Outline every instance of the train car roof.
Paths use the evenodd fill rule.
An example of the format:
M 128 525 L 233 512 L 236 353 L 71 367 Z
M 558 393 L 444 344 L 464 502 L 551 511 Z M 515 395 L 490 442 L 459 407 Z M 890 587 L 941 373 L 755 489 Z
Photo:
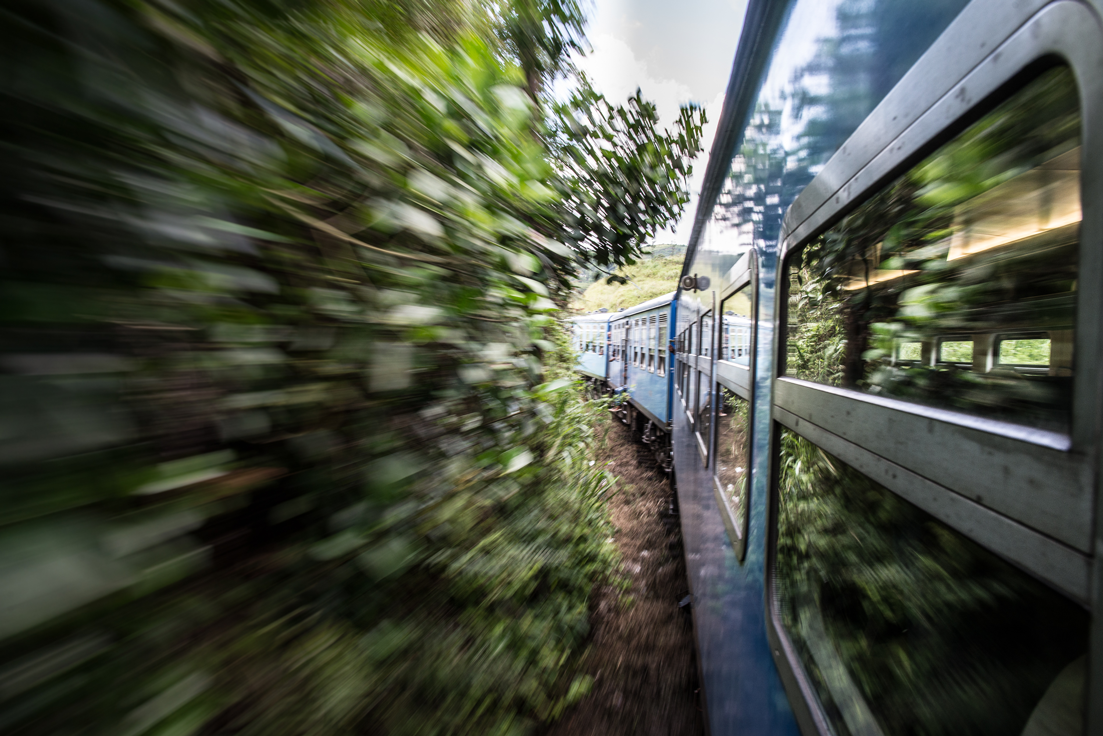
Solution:
M 605 322 L 615 315 L 614 313 L 604 312 L 598 313 L 590 313 L 582 315 L 578 315 L 568 318 L 567 321 L 572 322 Z
M 614 321 L 619 319 L 664 306 L 673 301 L 677 292 L 673 291 L 669 293 L 642 303 L 611 315 Z

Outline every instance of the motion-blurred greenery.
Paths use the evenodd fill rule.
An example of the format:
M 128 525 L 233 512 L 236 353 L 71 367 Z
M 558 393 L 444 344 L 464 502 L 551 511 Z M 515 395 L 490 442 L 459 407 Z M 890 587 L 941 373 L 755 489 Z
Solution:
M 602 500 L 613 479 L 590 464 L 597 407 L 582 403 L 569 375 L 573 358 L 553 316 L 581 259 L 621 264 L 685 205 L 686 154 L 697 152 L 702 115 L 689 107 L 672 133 L 661 132 L 647 102 L 609 106 L 583 83 L 571 101 L 553 104 L 544 92 L 549 75 L 571 70 L 565 51 L 582 43 L 576 3 L 344 0 L 15 0 L 0 10 L 2 218 L 0 457 L 5 472 L 0 536 L 0 731 L 32 734 L 512 734 L 554 717 L 589 688 L 574 668 L 586 637 L 589 592 L 614 562 Z M 650 168 L 623 174 L 649 184 L 627 200 L 616 168 L 621 160 Z M 558 156 L 617 140 L 593 166 Z M 610 117 L 581 125 L 578 110 L 586 104 Z

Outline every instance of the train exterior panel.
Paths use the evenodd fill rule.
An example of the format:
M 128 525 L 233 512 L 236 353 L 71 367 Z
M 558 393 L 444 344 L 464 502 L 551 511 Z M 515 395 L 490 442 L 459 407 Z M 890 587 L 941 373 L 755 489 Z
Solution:
M 671 417 L 671 390 L 672 382 L 670 325 L 674 323 L 675 309 L 674 292 L 646 302 L 613 315 L 610 321 L 610 359 L 608 377 L 610 386 L 626 394 L 630 401 L 664 433 Z
M 589 378 L 603 381 L 606 377 L 608 368 L 608 330 L 610 315 L 604 312 L 578 316 L 571 320 L 571 339 L 577 355 L 576 370 Z
M 676 298 L 669 308 L 668 411 L 654 419 L 669 422 L 705 704 L 711 734 L 1103 734 L 1103 580 L 1099 458 L 1103 433 L 1103 176 L 1103 28 L 1098 2 L 1047 1 L 750 0 Z M 662 405 L 657 362 L 636 340 L 662 306 L 648 303 L 611 317 L 607 385 L 630 390 L 633 404 Z
M 678 306 L 673 447 L 704 688 L 712 733 L 1040 733 L 1060 720 L 1060 733 L 1100 733 L 1101 671 L 1100 637 L 1089 638 L 1089 613 L 1099 607 L 1098 564 L 1098 475 L 1099 213 L 1096 172 L 1103 38 L 1097 9 L 1074 3 L 864 3 L 801 0 L 786 4 L 751 2 L 685 265 Z M 731 354 L 734 321 L 752 326 L 750 366 Z M 978 615 L 980 590 L 992 583 L 1017 590 Z M 953 579 L 930 621 L 920 623 L 935 580 Z M 941 677 L 950 660 L 958 674 L 952 683 Z M 1060 688 L 1079 694 L 1056 706 Z

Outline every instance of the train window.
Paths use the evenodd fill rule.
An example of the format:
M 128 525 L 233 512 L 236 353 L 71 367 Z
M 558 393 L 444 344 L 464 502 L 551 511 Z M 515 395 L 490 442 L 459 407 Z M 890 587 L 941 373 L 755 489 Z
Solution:
M 695 371 L 695 380 L 697 384 L 696 401 L 691 405 L 695 414 L 695 423 L 699 444 L 704 460 L 708 461 L 712 413 L 713 387 L 710 373 L 707 369 Z M 704 313 L 699 322 L 700 328 L 701 356 L 708 357 L 708 345 L 711 341 L 713 320 L 711 311 Z
M 638 319 L 634 319 L 631 323 L 630 341 L 631 345 L 631 364 L 636 365 L 638 358 L 638 347 L 637 343 L 639 330 Z
M 667 355 L 668 339 L 667 335 L 668 325 L 668 318 L 666 313 L 659 315 L 658 327 L 657 350 L 657 374 L 665 377 L 667 368 Z
M 686 364 L 686 382 L 687 388 L 686 405 L 687 413 L 690 419 L 691 424 L 695 424 L 697 420 L 696 411 L 696 403 L 698 392 L 698 380 L 699 372 L 695 370 L 692 366 Z
M 745 366 L 749 366 L 750 358 L 750 326 L 751 302 L 749 289 L 744 288 L 724 300 L 721 310 L 727 345 L 722 347 L 719 359 L 735 362 Z
M 938 362 L 942 363 L 965 364 L 971 365 L 973 361 L 974 342 L 972 340 L 952 339 L 946 339 L 939 342 L 939 353 Z
M 1023 339 L 1003 339 L 999 341 L 997 352 L 998 364 L 1007 366 L 1048 368 L 1050 364 L 1051 346 L 1051 340 L 1047 337 L 1036 337 Z
M 701 350 L 700 354 L 705 357 L 710 357 L 710 349 L 714 341 L 713 324 L 713 319 L 710 311 L 703 316 L 700 323 L 701 327 L 700 340 Z
M 657 317 L 653 314 L 648 320 L 648 324 L 647 343 L 648 341 L 647 369 L 653 373 L 655 369 L 655 355 L 656 325 Z
M 749 489 L 749 468 L 751 444 L 751 436 L 749 422 L 749 402 L 731 391 L 716 384 L 716 394 L 719 402 L 716 428 L 715 487 L 725 518 L 725 523 L 737 558 L 742 560 L 745 554 L 747 530 L 747 509 Z
M 917 341 L 901 342 L 898 348 L 897 359 L 903 361 L 917 362 L 922 360 L 922 343 Z
M 1071 421 L 1072 367 L 1080 219 L 1080 115 L 1075 82 L 1066 66 L 1044 71 L 973 125 L 872 196 L 850 214 L 788 259 L 786 375 L 1065 432 Z M 1059 371 L 994 371 L 990 343 L 992 330 L 1061 332 L 1069 348 Z M 938 361 L 892 360 L 903 345 L 936 342 L 953 333 L 987 337 L 974 353 L 966 338 L 945 344 Z
M 961 734 L 1080 733 L 1089 616 L 1086 611 L 792 431 L 783 428 L 780 438 L 776 575 L 780 620 L 829 720 L 838 734 Z M 1033 730 L 1042 719 L 1075 727 Z

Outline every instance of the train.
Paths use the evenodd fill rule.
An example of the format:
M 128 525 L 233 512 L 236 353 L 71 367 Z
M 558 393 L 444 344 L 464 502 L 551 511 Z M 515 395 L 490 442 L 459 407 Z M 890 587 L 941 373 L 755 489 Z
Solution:
M 581 376 L 612 397 L 619 414 L 639 431 L 674 478 L 681 523 L 708 733 L 861 736 L 900 734 L 1103 734 L 1103 527 L 1100 462 L 1103 433 L 1103 149 L 1103 2 L 1063 0 L 749 0 L 676 291 L 620 312 L 579 315 L 569 320 Z

